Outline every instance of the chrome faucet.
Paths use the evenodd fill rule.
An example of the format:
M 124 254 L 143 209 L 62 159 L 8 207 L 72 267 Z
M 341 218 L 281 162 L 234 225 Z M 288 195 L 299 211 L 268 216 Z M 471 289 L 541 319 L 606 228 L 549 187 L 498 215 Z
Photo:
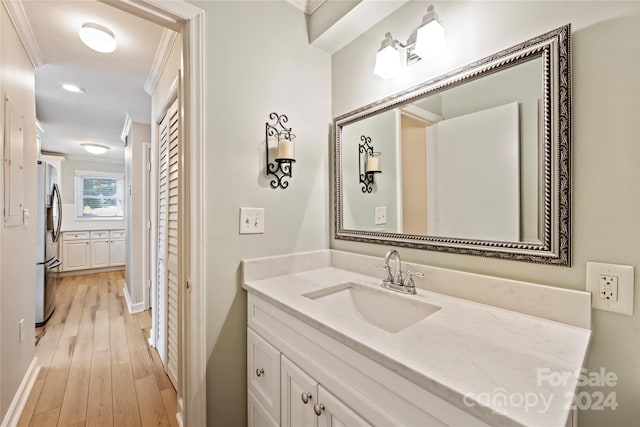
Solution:
M 396 291 L 412 295 L 417 293 L 415 287 L 413 280 L 413 277 L 424 277 L 423 273 L 408 271 L 404 279 L 401 268 L 401 259 L 399 253 L 395 250 L 389 250 L 385 256 L 385 264 L 381 267 L 386 271 L 382 282 L 382 287 Z M 395 259 L 395 273 L 391 275 L 391 269 L 389 262 L 393 256 Z

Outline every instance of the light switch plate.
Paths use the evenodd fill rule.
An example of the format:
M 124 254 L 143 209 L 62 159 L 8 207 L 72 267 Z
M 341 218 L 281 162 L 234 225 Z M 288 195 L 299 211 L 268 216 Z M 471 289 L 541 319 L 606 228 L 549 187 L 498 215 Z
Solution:
M 592 308 L 602 310 L 614 312 L 627 315 L 633 315 L 634 287 L 634 267 L 630 266 L 595 262 L 587 262 L 586 269 L 586 290 L 592 293 Z M 600 296 L 601 286 L 601 276 L 609 276 L 617 278 L 617 301 L 609 300 Z
M 24 209 L 23 210 L 23 224 L 24 226 L 28 226 L 30 221 L 30 210 L 26 208 Z
M 387 222 L 387 211 L 386 207 L 376 207 L 374 212 L 375 218 L 375 225 L 379 225 L 386 224 Z
M 264 234 L 264 208 L 257 208 L 241 207 L 240 210 L 240 215 L 239 234 Z

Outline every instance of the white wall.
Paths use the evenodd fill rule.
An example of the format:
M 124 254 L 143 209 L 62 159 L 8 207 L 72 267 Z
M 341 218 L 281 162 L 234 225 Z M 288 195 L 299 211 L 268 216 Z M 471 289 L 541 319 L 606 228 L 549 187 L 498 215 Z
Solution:
M 396 110 L 391 110 L 353 123 L 343 128 L 342 139 L 343 178 L 342 176 L 344 214 L 343 219 L 343 229 L 369 230 L 380 230 L 398 232 L 399 221 L 398 208 L 398 200 L 401 189 L 399 186 L 401 178 L 401 173 L 398 162 L 399 144 L 397 137 L 399 133 Z M 358 161 L 360 161 L 359 144 L 363 143 L 360 139 L 362 135 L 370 137 L 375 152 L 381 152 L 380 162 L 381 174 L 374 174 L 374 182 L 371 193 L 363 193 L 359 177 Z M 387 207 L 387 223 L 382 225 L 375 225 L 374 211 L 376 207 Z
M 60 188 L 62 203 L 62 231 L 68 231 L 118 229 L 126 229 L 126 220 L 76 220 L 75 193 L 75 171 L 85 171 L 112 172 L 122 174 L 125 172 L 124 163 L 117 163 L 109 161 L 102 161 L 89 158 L 70 158 L 62 161 L 59 173 Z
M 35 354 L 35 296 L 34 292 L 36 247 L 35 222 L 37 190 L 35 108 L 34 74 L 32 66 L 5 11 L 4 6 L 0 7 L 0 153 L 3 153 L 4 125 L 4 95 L 9 96 L 20 110 L 24 117 L 23 182 L 23 206 L 31 211 L 30 225 L 5 228 L 3 222 L 0 222 L 0 398 L 0 419 L 4 418 L 17 390 Z M 19 342 L 19 322 L 24 318 L 24 340 Z M 3 188 L 3 174 L 0 174 L 0 188 Z
M 304 14 L 285 2 L 217 2 L 193 2 L 205 11 L 207 41 L 205 93 L 206 111 L 205 162 L 206 274 L 207 398 L 208 426 L 246 426 L 246 293 L 240 287 L 240 260 L 247 258 L 327 248 L 330 234 L 328 211 L 328 163 L 331 116 L 330 105 L 330 59 L 328 55 L 309 46 Z M 296 162 L 293 167 L 293 177 L 287 190 L 271 189 L 265 174 L 264 141 L 265 125 L 271 112 L 286 114 L 296 136 Z M 243 206 L 265 208 L 265 235 L 239 235 L 239 208 Z
M 145 208 L 144 177 L 147 172 L 144 155 L 145 143 L 151 143 L 151 126 L 147 124 L 132 122 L 128 137 L 128 144 L 125 148 L 125 195 L 126 203 L 125 207 L 127 236 L 126 241 L 126 283 L 129 299 L 132 305 L 143 302 L 144 285 L 146 276 L 142 273 L 145 267 L 143 255 L 144 247 Z
M 586 367 L 594 371 L 603 367 L 618 374 L 618 386 L 603 391 L 615 391 L 618 403 L 617 410 L 580 412 L 580 426 L 635 426 L 640 416 L 640 290 L 640 230 L 639 139 L 640 95 L 639 91 L 640 41 L 639 3 L 635 2 L 410 2 L 332 57 L 332 115 L 337 116 L 438 75 L 568 23 L 572 23 L 573 169 L 573 267 L 567 268 L 417 250 L 399 249 L 404 260 L 580 290 L 585 290 L 585 265 L 588 260 L 633 265 L 636 271 L 635 315 L 631 317 L 599 311 L 593 311 L 594 335 Z M 434 5 L 446 29 L 450 55 L 447 61 L 420 62 L 393 79 L 381 80 L 372 73 L 376 52 L 386 30 L 404 41 L 417 26 L 429 3 Z M 333 240 L 330 247 L 382 257 L 389 247 Z

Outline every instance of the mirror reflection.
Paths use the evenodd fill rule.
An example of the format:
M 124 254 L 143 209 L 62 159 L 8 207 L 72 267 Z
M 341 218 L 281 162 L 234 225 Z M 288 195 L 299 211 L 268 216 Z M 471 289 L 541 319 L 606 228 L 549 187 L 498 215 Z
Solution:
M 466 83 L 345 125 L 341 135 L 343 210 L 343 229 L 456 238 L 541 243 L 540 205 L 542 198 L 541 174 L 543 75 L 543 61 L 541 56 L 535 56 L 526 61 Z M 380 152 L 379 173 L 372 177 L 371 193 L 365 192 L 358 178 L 360 172 L 366 170 L 367 156 L 362 156 L 359 146 L 366 137 L 375 152 Z M 387 211 L 384 219 L 379 214 L 380 208 Z

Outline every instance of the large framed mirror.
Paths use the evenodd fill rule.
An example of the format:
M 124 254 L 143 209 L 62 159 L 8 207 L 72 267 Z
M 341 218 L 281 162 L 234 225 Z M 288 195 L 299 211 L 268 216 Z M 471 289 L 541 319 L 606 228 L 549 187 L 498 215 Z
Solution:
M 335 238 L 340 239 L 541 263 L 569 266 L 571 262 L 571 150 L 570 25 L 566 25 L 414 87 L 335 118 Z

